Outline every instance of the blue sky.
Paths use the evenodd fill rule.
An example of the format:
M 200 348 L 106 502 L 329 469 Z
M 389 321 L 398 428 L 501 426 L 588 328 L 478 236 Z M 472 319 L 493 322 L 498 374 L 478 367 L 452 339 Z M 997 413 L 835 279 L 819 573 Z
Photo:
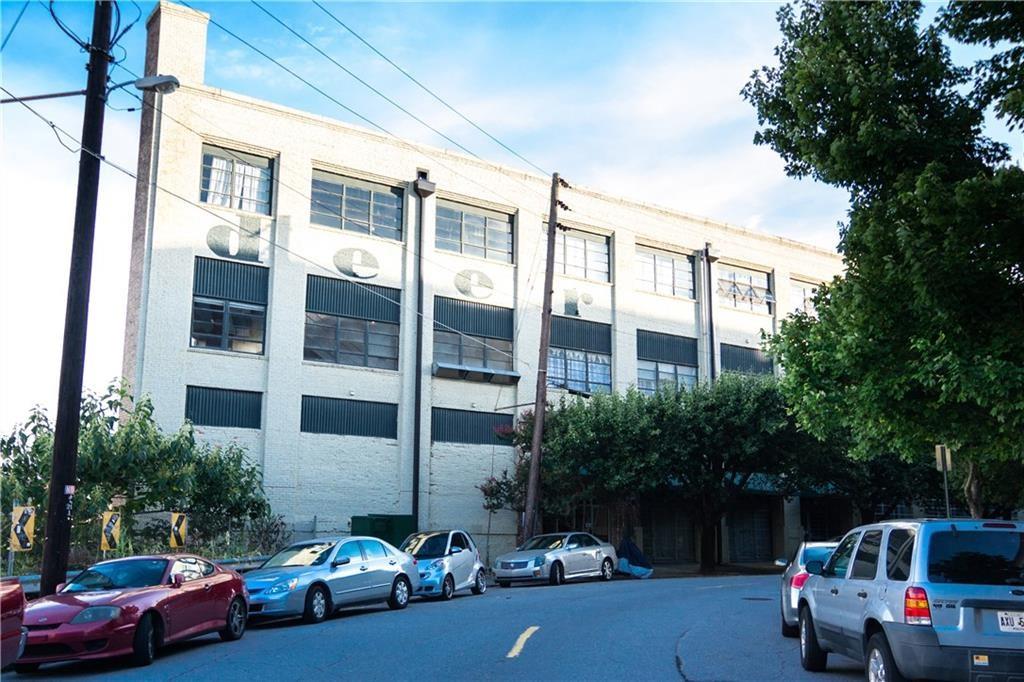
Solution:
M 694 3 L 674 4 L 494 3 L 490 4 L 328 3 L 332 12 L 479 124 L 539 166 L 590 187 L 833 248 L 846 207 L 845 194 L 813 182 L 788 179 L 776 154 L 751 142 L 757 124 L 752 108 L 737 94 L 755 67 L 770 62 L 778 37 L 774 3 Z M 42 123 L 15 105 L 3 106 L 0 314 L 9 323 L 0 343 L 0 432 L 22 419 L 33 404 L 53 405 L 56 394 L 77 161 Z M 99 389 L 120 372 L 134 182 L 103 169 L 85 385 Z M 365 116 L 406 139 L 451 147 L 308 48 L 249 2 L 190 2 Z M 415 87 L 310 3 L 268 3 L 269 9 L 361 77 L 483 158 L 519 167 L 524 165 Z M 55 26 L 43 4 L 32 1 L 1 57 L 3 86 L 20 95 L 83 88 L 85 54 Z M 206 81 L 212 85 L 358 124 L 358 120 L 211 25 L 209 31 Z M 138 113 L 110 109 L 107 113 L 104 153 L 129 169 L 136 166 Z M 74 98 L 36 103 L 43 115 L 78 135 L 82 100 Z M 144 53 L 144 23 L 153 3 L 141 1 L 142 19 L 124 38 L 125 66 L 141 73 Z M 79 35 L 89 34 L 92 5 L 87 2 L 57 2 L 57 13 Z M 23 2 L 0 1 L 0 22 L 5 37 Z M 988 133 L 1013 145 L 1018 162 L 1024 144 L 995 121 Z M 956 46 L 953 56 L 965 64 L 978 56 L 978 51 Z M 119 94 L 110 104 L 121 109 L 138 104 L 132 97 Z M 125 22 L 137 16 L 133 5 L 122 2 Z M 126 73 L 115 70 L 113 78 L 128 80 Z

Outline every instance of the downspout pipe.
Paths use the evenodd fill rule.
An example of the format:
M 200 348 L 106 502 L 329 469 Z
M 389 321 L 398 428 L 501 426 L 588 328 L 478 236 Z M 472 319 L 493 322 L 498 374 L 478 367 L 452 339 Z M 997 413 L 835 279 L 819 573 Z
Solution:
M 705 306 L 707 310 L 709 350 L 709 372 L 710 380 L 714 381 L 717 377 L 714 315 L 713 314 L 714 302 L 713 280 L 710 265 L 718 259 L 712 252 L 711 242 L 706 242 L 702 255 L 704 261 L 705 281 Z
M 417 240 L 416 261 L 417 283 L 416 332 L 414 395 L 414 423 L 412 469 L 412 516 L 415 529 L 420 530 L 420 484 L 422 417 L 424 309 L 424 298 L 423 255 L 425 248 L 425 212 L 426 198 L 434 194 L 436 187 L 434 183 L 428 180 L 427 172 L 421 170 L 413 188 L 418 196 L 417 209 Z

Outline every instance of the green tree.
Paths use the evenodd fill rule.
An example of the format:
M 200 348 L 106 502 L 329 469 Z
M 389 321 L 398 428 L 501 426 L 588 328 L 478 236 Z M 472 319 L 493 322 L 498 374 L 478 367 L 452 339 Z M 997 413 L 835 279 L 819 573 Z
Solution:
M 769 485 L 782 494 L 791 495 L 808 486 L 821 486 L 840 469 L 829 459 L 846 456 L 834 445 L 825 445 L 798 428 L 786 408 L 775 379 L 727 375 L 712 384 L 701 384 L 691 391 L 662 391 L 648 397 L 633 389 L 624 393 L 565 400 L 548 408 L 542 457 L 542 512 L 559 517 L 584 502 L 609 505 L 624 513 L 615 516 L 635 519 L 639 501 L 671 491 L 682 501 L 702 528 L 701 570 L 712 571 L 716 561 L 716 528 L 742 494 L 755 486 Z M 512 508 L 521 512 L 529 457 L 520 453 L 515 469 L 480 485 L 487 509 Z M 521 453 L 530 447 L 533 421 L 528 416 L 519 423 L 515 439 Z
M 784 322 L 768 347 L 786 368 L 781 387 L 802 425 L 819 437 L 848 432 L 860 457 L 892 451 L 911 461 L 930 451 L 936 441 L 951 444 L 968 470 L 967 501 L 973 513 L 982 513 L 981 486 L 986 462 L 1024 458 L 1020 434 L 1024 432 L 1024 239 L 1024 172 L 1008 163 L 1007 149 L 982 135 L 984 109 L 965 89 L 971 73 L 953 64 L 938 26 L 920 27 L 921 3 L 825 3 L 806 1 L 785 6 L 777 13 L 783 39 L 776 51 L 778 64 L 757 70 L 742 93 L 755 106 L 761 126 L 754 142 L 771 146 L 784 160 L 791 176 L 809 176 L 850 191 L 850 215 L 840 234 L 847 272 L 817 292 L 815 316 L 799 315 Z
M 271 510 L 262 490 L 259 470 L 237 445 L 215 446 L 197 443 L 190 423 L 170 435 L 161 431 L 153 419 L 153 405 L 147 396 L 132 405 L 124 386 L 112 385 L 103 395 L 86 395 L 82 402 L 77 484 L 72 525 L 72 561 L 81 564 L 94 558 L 99 547 L 101 513 L 110 509 L 114 497 L 122 498 L 122 544 L 126 549 L 143 534 L 138 522 L 140 514 L 180 511 L 190 515 L 189 534 L 192 542 L 204 543 L 249 520 L 265 521 Z M 36 553 L 41 550 L 52 456 L 53 426 L 45 411 L 37 409 L 0 442 L 0 484 L 2 509 L 9 510 L 13 502 L 27 503 L 30 499 L 37 509 Z M 7 541 L 10 520 L 4 513 L 3 539 Z M 169 534 L 165 525 L 156 531 L 163 538 Z

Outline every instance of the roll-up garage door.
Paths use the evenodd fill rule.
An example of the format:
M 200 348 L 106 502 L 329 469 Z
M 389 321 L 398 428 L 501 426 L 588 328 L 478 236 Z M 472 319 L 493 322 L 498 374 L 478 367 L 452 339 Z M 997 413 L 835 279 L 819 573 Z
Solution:
M 729 524 L 729 545 L 731 561 L 737 563 L 767 562 L 772 560 L 772 537 L 771 514 L 769 508 L 758 506 L 739 508 L 730 515 Z

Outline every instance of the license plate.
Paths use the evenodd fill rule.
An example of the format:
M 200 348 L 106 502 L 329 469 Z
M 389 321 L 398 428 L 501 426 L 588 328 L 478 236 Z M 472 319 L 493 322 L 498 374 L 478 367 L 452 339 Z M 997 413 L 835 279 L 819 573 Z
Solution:
M 1024 633 L 1024 612 L 1008 611 L 998 611 L 997 614 L 1000 631 L 1007 632 Z

